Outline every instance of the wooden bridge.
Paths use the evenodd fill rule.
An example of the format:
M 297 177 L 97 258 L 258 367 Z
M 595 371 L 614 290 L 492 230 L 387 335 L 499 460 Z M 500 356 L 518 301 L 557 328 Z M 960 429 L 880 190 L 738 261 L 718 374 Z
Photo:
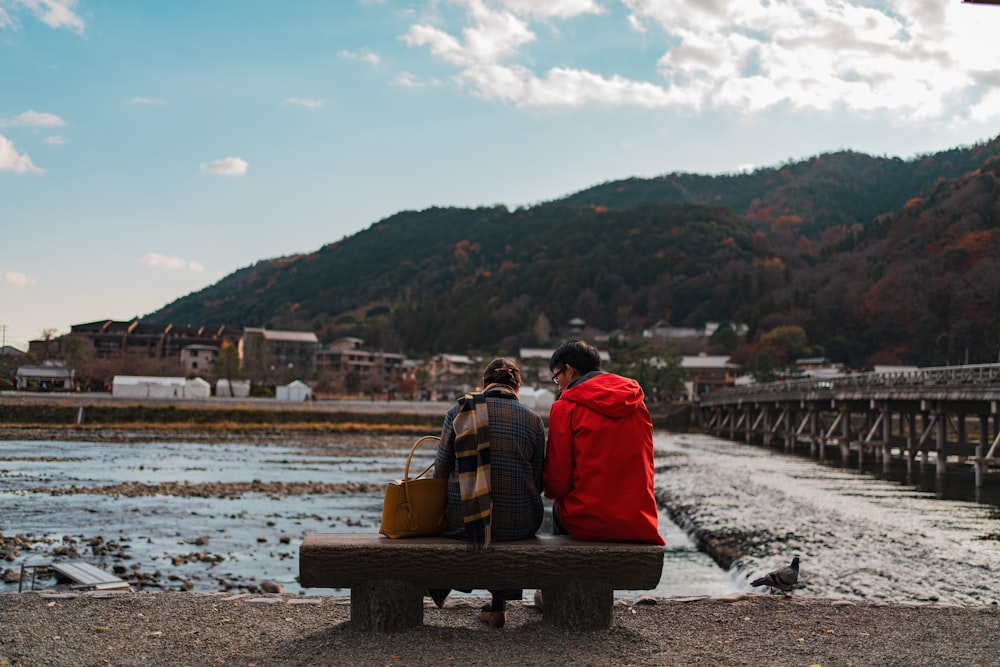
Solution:
M 938 474 L 944 474 L 949 464 L 975 465 L 976 486 L 981 486 L 990 465 L 1000 465 L 1000 364 L 924 368 L 905 372 L 851 374 L 832 378 L 795 380 L 752 385 L 700 395 L 694 404 L 693 418 L 703 431 L 721 437 L 772 446 L 781 443 L 788 452 L 807 446 L 811 454 L 825 460 L 830 447 L 836 448 L 845 464 L 855 455 L 859 469 L 869 457 L 880 457 L 887 466 L 894 456 L 905 458 L 909 472 L 919 454 L 922 465 L 930 465 L 932 457 Z

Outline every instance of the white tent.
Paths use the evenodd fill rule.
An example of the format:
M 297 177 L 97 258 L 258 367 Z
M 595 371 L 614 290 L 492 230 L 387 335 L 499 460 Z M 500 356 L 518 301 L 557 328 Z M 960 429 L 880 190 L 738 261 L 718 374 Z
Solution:
M 555 394 L 550 390 L 546 388 L 541 388 L 537 389 L 527 386 L 522 386 L 519 392 L 519 399 L 525 406 L 537 412 L 547 412 L 550 408 L 555 399 Z
M 211 395 L 211 384 L 203 378 L 197 377 L 186 379 L 184 387 L 184 398 L 209 398 Z
M 193 378 L 189 380 L 183 377 L 149 376 L 114 376 L 112 386 L 112 396 L 126 398 L 208 398 L 211 393 L 211 385 L 202 378 Z
M 216 397 L 223 397 L 246 398 L 250 396 L 250 380 L 243 380 L 221 379 L 216 382 Z
M 133 376 L 121 376 L 117 375 L 113 377 L 112 390 L 112 396 L 130 398 L 184 398 L 185 377 Z
M 276 387 L 276 399 L 286 401 L 303 401 L 308 400 L 312 393 L 311 387 L 298 380 L 294 380 L 290 384 Z

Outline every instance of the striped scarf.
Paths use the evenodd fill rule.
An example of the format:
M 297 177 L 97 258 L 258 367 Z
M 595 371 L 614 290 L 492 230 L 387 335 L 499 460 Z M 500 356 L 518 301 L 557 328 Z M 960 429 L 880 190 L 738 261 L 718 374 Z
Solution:
M 480 551 L 490 546 L 492 501 L 491 496 L 491 470 L 489 416 L 485 396 L 486 391 L 516 397 L 516 392 L 503 385 L 490 384 L 481 392 L 471 392 L 458 399 L 459 411 L 454 418 L 453 427 L 456 435 L 454 445 L 457 462 L 460 494 L 467 538 L 472 551 Z

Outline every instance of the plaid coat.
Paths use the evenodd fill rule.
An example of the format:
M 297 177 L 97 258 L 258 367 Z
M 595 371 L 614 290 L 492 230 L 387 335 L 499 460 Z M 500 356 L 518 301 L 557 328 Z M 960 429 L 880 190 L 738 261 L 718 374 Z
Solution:
M 485 395 L 489 415 L 492 507 L 491 521 L 492 541 L 511 541 L 533 536 L 541 525 L 544 513 L 541 495 L 545 448 L 545 433 L 542 418 L 515 399 L 487 391 Z M 460 406 L 456 403 L 447 413 L 444 420 L 434 473 L 435 477 L 449 478 L 446 536 L 465 536 L 465 527 L 462 512 L 454 446 L 455 434 L 453 423 Z

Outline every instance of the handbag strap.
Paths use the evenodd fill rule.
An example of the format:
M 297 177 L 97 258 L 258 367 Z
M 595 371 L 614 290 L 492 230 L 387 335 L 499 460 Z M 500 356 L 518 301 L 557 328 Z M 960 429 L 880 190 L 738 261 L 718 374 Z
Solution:
M 440 441 L 440 436 L 426 435 L 417 439 L 411 447 L 406 461 L 402 483 L 407 505 L 409 519 L 412 523 L 413 517 L 413 506 L 410 495 L 410 491 L 408 483 L 410 481 L 409 474 L 409 469 L 413 454 L 417 447 L 425 440 L 431 439 Z M 413 479 L 418 479 L 428 472 L 435 462 L 433 462 Z
M 425 440 L 431 439 L 440 441 L 440 436 L 426 435 L 417 439 L 412 446 L 409 452 L 405 465 L 403 483 L 409 481 L 409 469 L 413 454 L 417 447 Z M 434 466 L 434 461 L 421 472 L 412 479 L 418 479 L 422 477 Z

